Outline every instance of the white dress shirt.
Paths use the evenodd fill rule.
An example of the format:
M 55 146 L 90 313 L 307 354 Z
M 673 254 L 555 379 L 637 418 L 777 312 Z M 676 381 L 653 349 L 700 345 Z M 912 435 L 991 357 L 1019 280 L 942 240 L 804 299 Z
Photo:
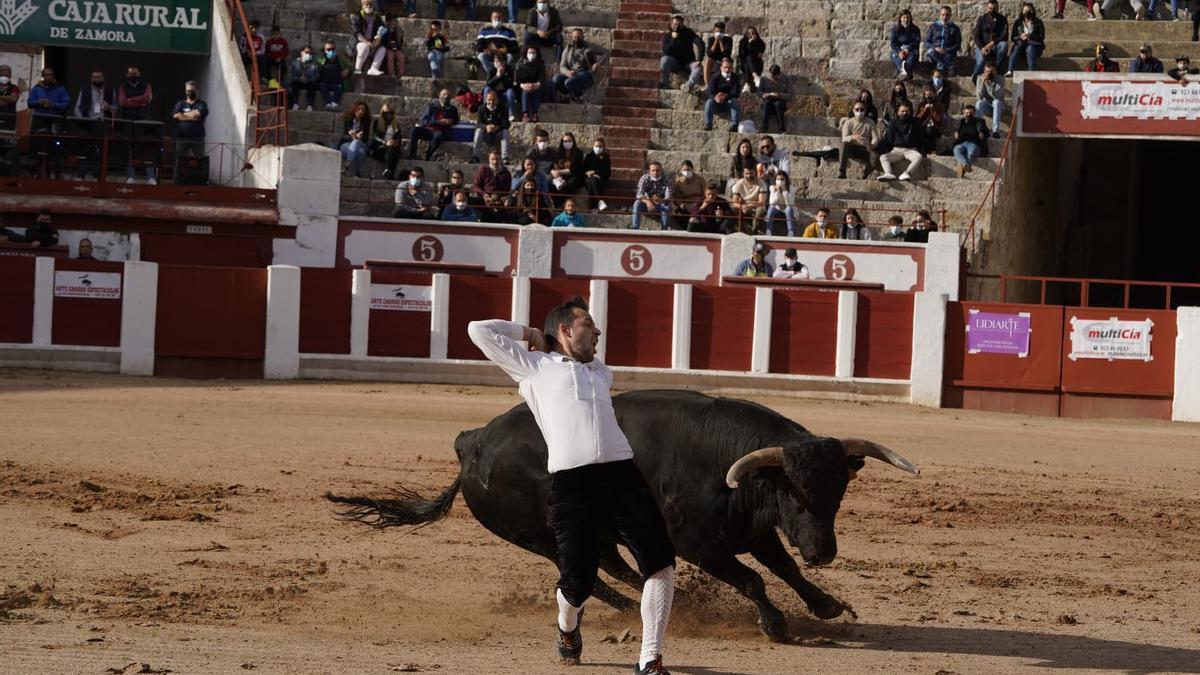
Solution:
M 499 366 L 518 383 L 520 393 L 528 404 L 548 446 L 548 470 L 552 473 L 581 466 L 631 459 L 633 455 L 629 442 L 617 423 L 609 391 L 613 378 L 611 370 L 598 358 L 584 364 L 560 354 L 529 351 L 518 342 L 524 335 L 524 326 L 502 320 L 472 321 L 468 327 L 469 337 L 488 359 Z

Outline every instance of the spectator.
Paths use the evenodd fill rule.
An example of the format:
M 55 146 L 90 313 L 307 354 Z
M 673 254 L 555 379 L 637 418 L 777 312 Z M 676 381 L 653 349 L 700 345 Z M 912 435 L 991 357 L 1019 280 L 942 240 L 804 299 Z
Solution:
M 510 124 L 508 110 L 501 103 L 495 90 L 486 92 L 485 99 L 485 104 L 477 110 L 477 124 L 474 135 L 472 163 L 478 163 L 485 149 L 498 145 L 504 162 L 508 163 L 509 137 Z
M 1148 43 L 1143 43 L 1140 48 L 1138 56 L 1131 61 L 1129 68 L 1129 73 L 1164 73 L 1164 67 L 1161 61 L 1152 55 L 1152 46 Z
M 782 74 L 782 69 L 777 63 L 770 66 L 768 78 L 759 78 L 758 89 L 762 98 L 762 122 L 759 130 L 764 133 L 769 131 L 769 122 L 773 116 L 779 127 L 779 133 L 787 133 L 786 118 L 786 112 L 789 101 L 793 98 L 793 88 L 789 77 Z
M 691 29 L 684 25 L 683 15 L 675 14 L 670 18 L 670 30 L 662 35 L 662 56 L 660 60 L 660 88 L 665 89 L 670 87 L 670 78 L 672 73 L 688 73 L 688 78 L 682 88 L 686 91 L 691 91 L 698 87 L 703 76 L 700 59 L 704 51 L 704 45 L 698 35 Z
M 920 50 L 921 40 L 921 30 L 913 24 L 911 11 L 907 8 L 902 10 L 898 16 L 897 22 L 891 29 L 890 37 L 891 55 L 892 62 L 900 79 L 912 80 Z
M 96 260 L 94 253 L 93 243 L 90 239 L 85 237 L 79 241 L 75 258 L 81 260 Z
M 347 174 L 352 172 L 355 177 L 363 178 L 363 164 L 369 152 L 369 143 L 372 126 L 371 117 L 367 104 L 360 100 L 353 105 L 343 116 L 343 133 L 339 141 L 338 148 L 342 155 L 343 161 L 343 172 Z
M 1012 43 L 1012 48 L 1006 76 L 1011 76 L 1022 54 L 1024 54 L 1028 71 L 1036 71 L 1036 64 L 1045 48 L 1045 26 L 1041 19 L 1036 16 L 1036 9 L 1031 3 L 1027 2 L 1022 5 L 1021 18 L 1013 26 L 1011 39 Z
M 927 210 L 922 210 L 917 213 L 912 225 L 906 232 L 904 238 L 904 242 L 915 243 L 928 243 L 929 232 L 933 231 L 937 231 L 937 223 L 933 221 Z
M 59 235 L 52 223 L 51 214 L 48 210 L 44 209 L 38 213 L 33 224 L 25 229 L 22 235 L 8 228 L 0 228 L 0 239 L 14 243 L 29 243 L 33 248 L 55 246 L 58 242 Z
M 514 208 L 516 215 L 516 223 L 523 225 L 527 225 L 535 223 L 546 224 L 550 222 L 545 205 L 547 201 L 533 180 L 526 179 L 521 185 L 516 194 Z
M 469 205 L 467 192 L 463 189 L 454 194 L 452 203 L 443 209 L 440 216 L 440 220 L 452 222 L 479 222 L 480 218 L 474 208 Z
M 534 3 L 533 0 L 508 0 L 507 4 L 508 12 L 507 20 L 511 23 L 516 23 L 518 20 L 518 12 L 521 7 L 532 7 Z
M 962 115 L 954 136 L 953 153 L 957 163 L 956 172 L 960 178 L 971 171 L 973 161 L 981 156 L 987 156 L 988 140 L 987 128 L 982 120 L 976 116 L 975 107 L 969 104 L 965 104 L 962 109 Z
M 433 220 L 437 218 L 439 211 L 435 203 L 435 192 L 424 186 L 424 173 L 422 167 L 413 167 L 409 172 L 408 180 L 398 184 L 394 194 L 395 209 L 392 217 L 428 220 Z
M 401 156 L 403 132 L 399 119 L 390 103 L 384 103 L 381 107 L 379 113 L 372 126 L 372 135 L 369 149 L 372 156 L 383 162 L 385 167 L 381 177 L 389 180 L 394 178 L 396 169 Z
M 1096 54 L 1095 58 L 1089 62 L 1085 68 L 1085 72 L 1119 72 L 1119 65 L 1108 56 L 1108 48 L 1106 44 L 1102 43 L 1098 43 L 1095 50 Z
M 902 104 L 912 106 L 907 94 L 907 90 L 905 84 L 901 82 L 897 82 L 893 86 L 889 99 L 888 105 L 884 115 L 884 122 L 889 122 L 897 117 L 898 108 Z
M 450 49 L 447 41 L 442 32 L 442 25 L 440 21 L 432 21 L 425 40 L 425 45 L 427 60 L 430 64 L 431 76 L 434 80 L 442 77 L 443 64 L 445 55 Z
M 28 95 L 27 106 L 31 110 L 33 119 L 31 132 L 36 134 L 41 133 L 58 134 L 61 120 L 70 106 L 70 95 L 62 84 L 58 83 L 53 69 L 48 67 L 42 69 L 42 79 L 32 87 Z
M 584 39 L 584 32 L 577 28 L 571 31 L 571 38 L 559 60 L 559 73 L 552 79 L 556 91 L 570 102 L 578 103 L 589 89 L 594 85 L 594 71 L 600 59 L 596 52 Z
M 810 279 L 810 274 L 806 266 L 798 261 L 798 254 L 795 248 L 787 248 L 784 253 L 784 261 L 774 272 L 772 276 L 775 278 L 785 278 L 806 279 Z
M 741 261 L 735 269 L 735 276 L 754 277 L 771 277 L 774 271 L 772 266 L 766 259 L 767 246 L 761 242 L 755 242 L 752 255 L 749 259 Z
M 998 67 L 1004 65 L 1009 46 L 1008 21 L 1006 17 L 999 12 L 999 0 L 989 0 L 986 4 L 986 12 L 977 19 L 972 35 L 975 46 L 975 65 L 972 77 L 973 83 L 982 72 L 984 64 L 988 62 L 996 63 Z
M 556 158 L 556 149 L 549 147 L 549 135 L 546 130 L 539 128 L 535 130 L 533 146 L 529 149 L 526 156 L 535 160 L 537 169 L 549 175 L 549 172 Z
M 921 101 L 917 105 L 916 118 L 927 139 L 926 148 L 933 148 L 943 132 L 946 110 L 937 99 L 936 93 L 932 85 L 927 85 L 923 88 Z
M 820 207 L 817 211 L 814 222 L 810 223 L 803 232 L 802 237 L 807 238 L 813 238 L 830 239 L 837 238 L 838 234 L 837 230 L 827 222 L 831 211 L 826 207 Z
M 1120 8 L 1122 0 L 1094 0 L 1091 10 L 1096 19 L 1106 19 L 1105 12 L 1114 7 Z M 1139 21 L 1144 20 L 1146 16 L 1146 6 L 1142 0 L 1129 0 L 1131 7 L 1135 13 L 1135 19 Z M 1118 11 L 1117 19 L 1121 18 Z
M 73 109 L 73 115 L 78 118 L 86 118 L 94 120 L 100 120 L 105 117 L 111 117 L 117 108 L 116 93 L 112 88 L 105 85 L 105 77 L 102 71 L 96 70 L 91 73 L 90 85 L 82 87 L 76 99 L 76 103 Z
M 1177 81 L 1186 82 L 1189 75 L 1194 75 L 1200 72 L 1200 70 L 1190 67 L 1190 59 L 1186 56 L 1180 56 L 1176 58 L 1177 66 L 1168 71 L 1168 76 Z
M 552 227 L 586 227 L 583 217 L 576 212 L 576 206 L 574 198 L 567 198 L 564 203 L 563 207 L 563 211 L 554 218 L 551 224 Z
M 786 228 L 786 236 L 795 237 L 795 213 L 794 204 L 795 198 L 788 174 L 781 171 L 775 175 L 768 191 L 766 218 L 768 225 L 768 233 L 774 236 L 781 236 L 777 224 L 782 215 Z
M 881 241 L 905 241 L 905 232 L 903 226 L 903 218 L 895 214 L 889 218 L 887 227 L 881 236 Z
M 191 80 L 185 83 L 185 98 L 177 102 L 173 108 L 172 117 L 175 121 L 175 134 L 174 139 L 176 158 L 173 181 L 178 182 L 182 163 L 177 160 L 184 158 L 198 159 L 205 156 L 205 125 L 209 110 L 206 102 L 198 97 L 198 82 Z
M 882 181 L 894 180 L 898 177 L 892 172 L 894 162 L 903 158 L 908 163 L 907 167 L 899 176 L 899 180 L 906 181 L 911 179 L 912 175 L 920 165 L 927 151 L 927 137 L 919 123 L 913 118 L 910 104 L 904 103 L 899 106 L 897 117 L 889 123 L 877 149 L 884 173 L 878 179 Z
M 979 115 L 991 118 L 992 138 L 1001 138 L 1000 129 L 1004 108 L 1004 81 L 997 73 L 995 65 L 989 64 L 990 68 L 985 66 L 982 78 L 978 82 L 976 86 L 976 108 Z
M 461 169 L 456 168 L 451 172 L 449 181 L 438 186 L 436 205 L 439 211 L 452 203 L 455 194 L 461 190 L 466 190 L 464 174 Z M 470 201 L 470 194 L 468 194 L 468 201 Z
M 686 229 L 689 221 L 692 207 L 703 195 L 706 183 L 704 179 L 695 172 L 693 163 L 689 160 L 683 160 L 680 169 L 675 178 L 672 193 L 675 216 L 672 220 L 672 229 Z
M 387 67 L 387 74 L 398 79 L 404 76 L 406 71 L 406 57 L 403 50 L 404 44 L 404 35 L 397 16 L 392 15 L 387 17 L 386 22 L 387 29 L 383 39 L 383 47 L 386 51 L 385 63 Z
M 865 225 L 856 209 L 850 207 L 844 214 L 844 221 L 840 229 L 839 235 L 841 239 L 856 240 L 871 240 L 872 236 L 870 231 Z
M 268 66 L 267 80 L 274 80 L 278 88 L 284 80 L 284 75 L 287 69 L 286 61 L 290 53 L 290 47 L 288 41 L 284 38 L 278 25 L 274 25 L 270 28 L 270 32 L 265 47 L 266 59 Z
M 745 167 L 741 178 L 732 185 L 731 192 L 731 203 L 735 220 L 735 230 L 739 232 L 758 235 L 763 233 L 763 222 L 766 212 L 766 204 L 767 190 L 765 185 L 758 177 L 754 170 Z
M 754 91 L 759 82 L 764 69 L 764 61 L 763 57 L 766 47 L 756 27 L 748 25 L 738 43 L 737 70 L 741 75 L 745 92 Z
M 733 65 L 731 60 L 727 58 L 722 61 L 719 72 L 709 81 L 707 89 L 707 98 L 704 108 L 704 131 L 712 130 L 713 115 L 727 112 L 730 118 L 729 132 L 736 132 L 741 112 L 740 104 L 738 100 L 741 94 L 740 80 L 733 72 Z
M 515 120 L 516 100 L 516 91 L 513 79 L 513 72 L 503 57 L 498 56 L 494 59 L 492 73 L 486 82 L 483 91 L 485 101 L 489 92 L 494 92 L 504 97 L 507 120 L 510 122 Z
M 565 132 L 562 136 L 555 154 L 555 158 L 550 170 L 550 189 L 552 204 L 555 208 L 560 207 L 563 196 L 574 194 L 584 186 L 584 177 L 583 173 L 584 157 L 573 133 Z
M 727 234 L 731 231 L 728 218 L 732 212 L 730 204 L 719 193 L 719 186 L 714 182 L 709 182 L 705 187 L 703 199 L 693 205 L 691 209 L 691 216 L 689 220 L 688 232 L 720 233 Z
M 640 229 L 642 214 L 648 211 L 652 214 L 659 216 L 664 230 L 671 212 L 672 187 L 670 181 L 664 176 L 661 163 L 654 161 L 648 165 L 648 171 L 639 179 L 635 192 L 635 200 L 632 206 L 631 229 Z
M 300 110 L 300 96 L 303 91 L 306 97 L 306 111 L 312 111 L 315 105 L 318 87 L 319 71 L 313 56 L 313 47 L 304 45 L 296 59 L 292 61 L 289 67 L 289 97 L 292 103 L 291 110 Z
M 366 75 L 373 76 L 380 76 L 384 74 L 381 67 L 387 52 L 383 45 L 383 40 L 387 32 L 387 26 L 382 16 L 376 12 L 375 0 L 362 0 L 360 10 L 350 15 L 350 29 L 355 41 L 355 51 L 354 74 L 361 75 L 366 64 L 371 63 Z
M 1146 17 L 1149 21 L 1155 19 L 1157 7 L 1160 0 L 1150 0 L 1149 5 L 1146 11 Z M 1178 0 L 1170 0 L 1171 14 L 1171 21 L 1179 21 L 1180 19 L 1178 15 Z
M 955 60 L 961 45 L 961 33 L 959 27 L 951 20 L 952 10 L 948 5 L 943 5 L 939 10 L 939 19 L 927 29 L 925 40 L 926 57 L 934 66 L 939 68 L 950 77 L 955 75 Z
M 127 70 L 126 78 L 117 91 L 121 118 L 130 121 L 142 121 L 150 119 L 149 107 L 153 99 L 153 89 L 150 83 L 143 79 L 138 66 L 130 66 Z M 131 143 L 129 151 L 129 162 L 127 166 L 127 183 L 133 183 L 136 169 L 134 165 L 135 143 Z M 157 168 L 151 163 L 146 163 L 145 170 L 148 184 L 157 185 Z M 137 138 L 136 127 L 131 128 L 131 138 Z
M 515 173 L 511 188 L 514 191 L 518 190 L 525 180 L 533 180 L 538 191 L 543 194 L 548 194 L 549 190 L 549 177 L 545 172 L 539 169 L 535 160 L 533 157 L 527 156 L 523 161 L 521 169 Z
M 705 49 L 702 64 L 703 81 L 707 83 L 711 80 L 714 67 L 719 68 L 722 61 L 727 58 L 733 59 L 733 38 L 725 32 L 726 26 L 725 21 L 716 21 L 711 34 L 705 40 Z
M 460 118 L 457 108 L 451 103 L 449 90 L 444 88 L 439 91 L 438 98 L 428 103 L 423 110 L 419 120 L 419 125 L 414 127 L 410 133 L 410 143 L 408 155 L 409 160 L 415 159 L 419 140 L 427 140 L 427 149 L 423 159 L 428 162 L 442 143 L 449 128 L 458 123 Z
M 561 58 L 563 50 L 563 24 L 558 10 L 550 4 L 549 0 L 538 0 L 529 14 L 524 37 L 524 45 L 527 49 L 532 46 L 537 48 L 554 47 L 556 60 Z
M 878 123 L 879 117 L 878 109 L 873 101 L 873 96 L 869 89 L 860 89 L 856 102 L 862 104 L 865 114 L 865 118 L 870 120 L 874 123 Z
M 253 19 L 248 22 L 250 33 L 241 37 L 239 41 L 239 49 L 247 74 L 253 78 L 255 70 L 251 66 L 252 62 L 257 69 L 258 78 L 263 81 L 267 75 L 266 42 L 260 31 L 260 23 L 257 19 Z
M 11 81 L 11 67 L 4 65 L 0 65 L 0 130 L 15 131 L 16 127 L 16 105 L 20 98 L 20 88 Z
M 499 10 L 494 10 L 491 14 L 491 23 L 481 29 L 477 36 L 476 42 L 477 58 L 483 68 L 485 73 L 490 76 L 494 59 L 498 54 L 511 63 L 518 47 L 516 35 L 513 30 L 503 25 L 502 19 L 503 13 Z
M 526 122 L 538 122 L 538 114 L 542 97 L 543 79 L 545 72 L 545 67 L 540 55 L 540 51 L 535 47 L 528 47 L 526 51 L 526 58 L 516 64 L 514 80 L 517 88 L 520 92 L 522 113 L 522 119 Z
M 604 137 L 597 137 L 593 142 L 592 150 L 584 158 L 584 181 L 592 208 L 602 211 L 607 209 L 607 205 L 602 197 L 607 189 L 611 176 L 611 159 L 606 150 Z
M 845 179 L 848 162 L 852 158 L 860 161 L 863 165 L 861 177 L 864 179 L 868 178 L 877 160 L 874 149 L 880 139 L 876 123 L 867 117 L 867 110 L 864 104 L 860 101 L 853 103 L 852 116 L 843 121 L 841 127 L 841 140 L 839 148 L 839 178 Z
M 947 111 L 950 109 L 951 95 L 951 86 L 940 69 L 935 68 L 932 72 L 932 76 L 929 85 L 934 89 L 934 96 L 937 101 L 942 107 L 943 111 Z
M 349 75 L 349 66 L 342 62 L 337 50 L 336 45 L 333 41 L 326 41 L 323 45 L 323 53 L 317 57 L 318 84 L 326 109 L 339 110 L 344 90 L 344 78 Z
M 739 141 L 735 151 L 735 156 L 731 162 L 731 166 L 729 178 L 731 183 L 742 177 L 744 168 L 749 168 L 757 174 L 757 170 L 758 160 L 753 151 L 753 146 L 750 140 L 744 138 Z

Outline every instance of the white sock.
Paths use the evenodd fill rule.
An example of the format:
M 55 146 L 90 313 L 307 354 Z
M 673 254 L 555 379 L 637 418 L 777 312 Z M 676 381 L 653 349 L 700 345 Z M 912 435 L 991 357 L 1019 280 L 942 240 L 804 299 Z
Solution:
M 644 584 L 641 601 L 641 614 L 643 626 L 642 647 L 638 668 L 643 668 L 658 657 L 661 653 L 672 604 L 674 591 L 674 566 L 668 566 L 649 577 Z
M 569 632 L 577 628 L 579 615 L 583 607 L 575 607 L 568 602 L 559 588 L 556 593 L 559 611 L 558 616 L 558 621 L 559 627 L 562 632 Z

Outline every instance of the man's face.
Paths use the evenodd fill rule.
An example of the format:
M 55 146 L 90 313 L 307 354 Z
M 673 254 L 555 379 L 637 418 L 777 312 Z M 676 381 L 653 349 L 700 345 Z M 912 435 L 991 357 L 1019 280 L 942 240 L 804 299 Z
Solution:
M 1148 58 L 1152 56 L 1152 50 L 1148 48 L 1139 50 L 1140 57 L 1144 59 Z
M 556 338 L 567 354 L 582 363 L 590 363 L 594 358 L 596 348 L 601 332 L 595 325 L 590 313 L 576 307 L 573 311 L 573 318 L 571 323 L 559 327 Z
M 818 211 L 816 215 L 816 221 L 821 224 L 825 223 L 828 217 L 828 213 L 824 211 Z
M 572 42 L 576 44 L 582 44 L 584 40 L 584 33 L 580 30 L 574 30 L 571 35 Z
M 725 76 L 731 75 L 732 70 L 732 66 L 727 62 L 722 62 L 721 67 L 721 73 Z
M 523 167 L 525 172 L 529 173 L 533 173 L 536 169 L 536 164 L 534 160 L 526 158 L 523 163 Z
M 51 217 L 47 214 L 39 214 L 36 219 L 36 223 L 39 225 L 49 225 L 51 222 Z
M 42 71 L 42 77 L 43 81 L 47 84 L 53 84 L 55 81 L 55 76 L 53 70 L 47 68 Z
M 754 180 L 755 176 L 754 171 L 748 167 L 743 169 L 743 180 L 750 182 Z
M 78 254 L 80 257 L 87 256 L 91 256 L 93 249 L 91 241 L 87 239 L 84 239 L 80 241 L 78 248 Z
M 500 12 L 494 11 L 491 15 L 491 20 L 494 22 L 503 22 L 503 17 Z
M 998 10 L 998 5 L 994 2 L 988 2 L 987 5 L 987 11 L 992 14 L 995 14 Z
M 494 169 L 498 169 L 500 165 L 500 157 L 495 154 L 490 154 L 488 157 L 488 163 L 490 167 Z
M 92 74 L 92 86 L 99 87 L 104 86 L 104 73 L 97 72 Z
M 451 175 L 451 183 L 457 185 L 461 185 L 464 179 L 462 173 L 455 173 Z
M 575 212 L 575 205 L 574 201 L 567 201 L 564 205 L 564 211 L 569 214 L 573 215 Z
M 944 8 L 939 11 L 939 17 L 943 22 L 948 23 L 951 17 L 951 10 Z
M 717 190 L 710 188 L 706 188 L 704 193 L 706 201 L 714 201 L 717 197 Z
M 969 120 L 973 118 L 975 114 L 975 110 L 972 108 L 964 108 L 962 114 L 964 119 Z
M 450 99 L 450 91 L 447 89 L 442 89 L 439 93 L 438 97 L 440 102 L 444 105 L 449 103 Z
M 661 167 L 656 164 L 650 165 L 648 170 L 650 176 L 657 179 L 661 173 Z
M 907 106 L 903 106 L 898 109 L 897 115 L 902 119 L 907 119 L 911 114 L 911 109 Z
M 490 91 L 487 97 L 486 102 L 489 108 L 494 108 L 498 105 L 498 100 L 497 96 Z M 497 61 L 497 65 L 501 62 Z
M 765 155 L 770 155 L 774 153 L 775 147 L 773 141 L 769 140 L 763 140 L 760 145 L 760 151 Z

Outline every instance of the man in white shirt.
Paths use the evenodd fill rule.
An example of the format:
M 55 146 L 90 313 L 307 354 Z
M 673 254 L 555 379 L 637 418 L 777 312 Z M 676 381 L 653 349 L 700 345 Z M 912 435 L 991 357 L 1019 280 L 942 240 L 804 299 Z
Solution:
M 560 657 L 567 663 L 578 663 L 583 648 L 580 626 L 583 604 L 592 591 L 599 563 L 599 537 L 607 524 L 615 523 L 616 533 L 632 554 L 644 579 L 641 609 L 643 627 L 642 652 L 635 673 L 663 675 L 661 648 L 672 604 L 675 553 L 661 515 L 646 482 L 634 464 L 632 448 L 617 423 L 609 392 L 613 379 L 610 369 L 594 355 L 600 333 L 581 298 L 576 297 L 550 311 L 544 323 L 545 331 L 501 320 L 470 322 L 467 332 L 475 346 L 516 381 L 547 443 L 551 484 L 549 502 L 550 525 L 557 540 L 560 577 L 557 590 L 559 634 L 557 644 Z

